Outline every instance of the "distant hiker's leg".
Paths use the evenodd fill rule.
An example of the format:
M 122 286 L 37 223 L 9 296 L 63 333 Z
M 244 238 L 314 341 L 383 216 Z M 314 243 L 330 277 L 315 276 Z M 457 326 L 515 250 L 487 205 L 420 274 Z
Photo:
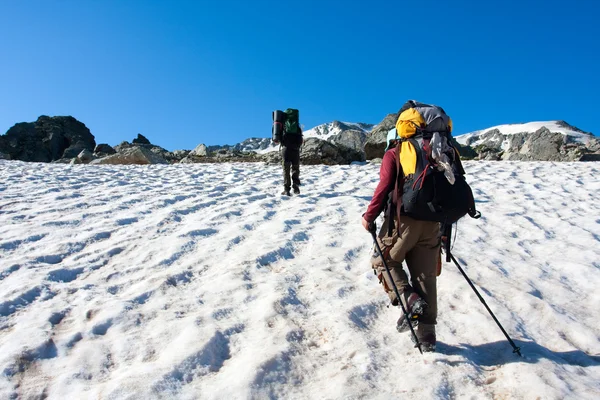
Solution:
M 427 303 L 429 307 L 425 311 L 423 315 L 420 319 L 420 322 L 426 324 L 436 324 L 437 314 L 437 269 L 440 245 L 438 236 L 439 232 L 439 224 L 427 221 L 418 221 L 421 225 L 421 237 L 417 244 L 406 255 L 406 260 L 407 266 L 411 274 L 411 282 L 414 289 Z
M 389 268 L 394 282 L 398 290 L 401 294 L 408 289 L 410 289 L 408 278 L 406 273 L 402 267 L 402 264 L 409 249 L 413 246 L 416 239 L 410 233 L 414 231 L 403 221 L 400 227 L 401 232 L 399 236 L 396 227 L 392 233 L 392 237 L 387 237 L 387 229 L 388 223 L 387 218 L 380 230 L 378 239 L 381 249 L 385 256 L 387 265 Z M 371 260 L 374 269 L 376 269 L 378 277 L 393 304 L 397 305 L 397 299 L 387 272 L 380 257 L 378 255 Z
M 281 152 L 283 171 L 284 193 L 286 194 L 290 191 L 291 185 L 290 172 L 291 166 L 290 153 L 290 149 L 285 146 L 281 146 Z
M 300 156 L 299 151 L 295 152 L 293 157 L 292 158 L 292 175 L 291 177 L 294 190 L 296 191 L 299 189 L 300 183 Z
M 298 189 L 300 185 L 300 180 L 299 176 L 300 172 L 299 164 L 292 164 L 292 182 L 294 189 Z
M 284 190 L 289 191 L 291 187 L 290 171 L 292 163 L 285 160 L 283 162 L 283 170 Z

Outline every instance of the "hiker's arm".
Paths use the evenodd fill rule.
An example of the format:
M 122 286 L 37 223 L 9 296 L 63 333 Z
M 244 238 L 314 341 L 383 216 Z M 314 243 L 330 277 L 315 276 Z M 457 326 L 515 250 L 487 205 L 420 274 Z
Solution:
M 380 169 L 380 180 L 369 205 L 367 211 L 363 216 L 364 222 L 368 224 L 374 222 L 384 208 L 389 191 L 394 188 L 396 171 L 395 156 L 395 152 L 391 151 L 387 151 L 384 156 Z

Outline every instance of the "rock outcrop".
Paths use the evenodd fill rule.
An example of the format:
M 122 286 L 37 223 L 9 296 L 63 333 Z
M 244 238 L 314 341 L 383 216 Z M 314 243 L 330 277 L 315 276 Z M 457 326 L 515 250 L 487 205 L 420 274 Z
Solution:
M 71 116 L 59 116 L 53 117 L 41 116 L 34 122 L 17 123 L 7 131 L 5 135 L 0 136 L 0 152 L 6 154 L 13 160 L 41 162 L 50 162 L 65 159 L 75 158 L 83 150 L 93 151 L 96 145 L 94 137 L 86 126 Z
M 576 161 L 584 159 L 594 159 L 593 154 L 600 154 L 600 146 L 598 140 L 594 136 L 568 124 L 563 121 L 549 121 L 545 123 L 533 123 L 506 125 L 491 129 L 458 136 L 457 139 L 474 152 L 476 159 L 489 160 L 534 161 Z M 524 129 L 532 126 L 537 129 L 530 131 Z M 519 131 L 522 127 L 523 131 Z
M 169 164 L 169 162 L 165 159 L 151 150 L 145 147 L 132 145 L 128 147 L 121 147 L 117 153 L 101 158 L 90 161 L 90 164 L 108 164 L 112 165 L 121 164 L 130 165 L 134 164 L 136 165 L 159 164 Z
M 392 114 L 388 114 L 380 123 L 375 126 L 367 138 L 364 147 L 364 151 L 366 160 L 369 160 L 383 157 L 386 145 L 386 138 L 389 131 L 395 127 L 396 120 L 398 119 L 398 113 L 394 113 Z

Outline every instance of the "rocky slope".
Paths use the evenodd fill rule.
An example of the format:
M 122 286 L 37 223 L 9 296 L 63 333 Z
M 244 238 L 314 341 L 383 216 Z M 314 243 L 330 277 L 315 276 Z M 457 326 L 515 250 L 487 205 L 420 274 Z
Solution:
M 501 125 L 455 137 L 461 145 L 472 147 L 476 154 L 475 158 L 489 160 L 545 161 L 576 161 L 588 158 L 600 150 L 600 145 L 597 138 L 592 134 L 581 130 L 563 121 L 545 121 L 520 124 Z
M 108 164 L 138 164 L 252 161 L 275 163 L 281 162 L 279 147 L 268 138 L 249 138 L 235 145 L 207 146 L 200 144 L 193 150 L 177 150 L 172 152 L 150 143 L 148 139 L 139 134 L 132 142 L 123 142 L 113 148 L 107 144 L 96 144 L 93 136 L 84 124 L 71 117 L 53 117 L 41 116 L 37 121 L 30 123 L 18 123 L 4 135 L 0 136 L 0 159 L 45 162 Z M 600 142 L 598 138 L 562 121 L 548 121 L 496 126 L 455 137 L 455 143 L 464 159 L 560 161 L 600 161 Z M 394 127 L 398 115 L 394 113 L 387 115 L 379 124 L 351 123 L 335 121 L 304 131 L 305 141 L 301 151 L 301 161 L 305 164 L 348 164 L 352 162 L 377 159 L 383 156 L 387 132 Z

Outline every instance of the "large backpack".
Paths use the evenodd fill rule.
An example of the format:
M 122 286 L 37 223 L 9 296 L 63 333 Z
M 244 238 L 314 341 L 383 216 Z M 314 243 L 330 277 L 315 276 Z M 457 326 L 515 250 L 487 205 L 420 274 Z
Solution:
M 400 109 L 396 127 L 400 142 L 399 147 L 399 163 L 402 167 L 403 178 L 401 214 L 420 220 L 435 221 L 447 224 L 452 224 L 467 214 L 474 218 L 478 218 L 472 191 L 464 177 L 465 172 L 461 163 L 459 153 L 452 144 L 452 121 L 441 107 L 421 103 L 410 100 Z
M 284 111 L 287 116 L 284 125 L 284 135 L 296 135 L 300 134 L 301 130 L 299 128 L 299 111 L 296 109 L 289 108 Z

